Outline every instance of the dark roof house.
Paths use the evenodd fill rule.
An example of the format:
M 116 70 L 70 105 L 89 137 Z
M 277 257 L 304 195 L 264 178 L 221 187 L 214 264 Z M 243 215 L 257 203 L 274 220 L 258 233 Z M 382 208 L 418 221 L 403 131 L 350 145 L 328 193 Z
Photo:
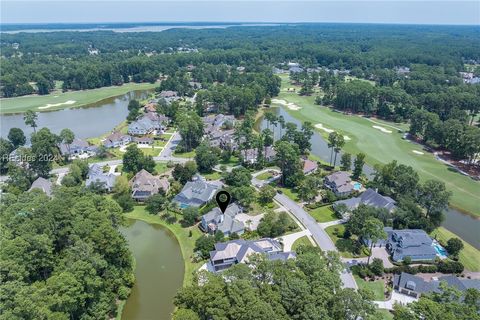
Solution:
M 181 208 L 185 208 L 191 206 L 199 207 L 205 204 L 212 199 L 215 194 L 220 187 L 220 183 L 207 182 L 203 177 L 199 175 L 195 175 L 192 180 L 186 183 L 183 188 L 181 192 L 174 197 L 173 201 L 177 202 Z
M 352 211 L 357 208 L 361 204 L 372 206 L 378 208 L 386 208 L 389 212 L 393 212 L 396 208 L 396 201 L 389 197 L 381 195 L 373 189 L 369 188 L 358 197 L 338 201 L 334 203 L 334 207 L 338 206 L 338 205 L 342 204 L 346 205 L 348 211 Z
M 241 239 L 215 244 L 215 250 L 210 252 L 210 262 L 213 267 L 214 271 L 219 271 L 224 270 L 236 264 L 248 262 L 248 257 L 253 254 L 264 254 L 268 259 L 275 260 L 282 260 L 284 261 L 290 258 L 295 258 L 296 256 L 294 252 L 283 252 L 281 244 L 276 240 L 267 238 L 256 240 L 245 240 Z
M 221 231 L 224 235 L 229 236 L 234 233 L 240 235 L 244 233 L 245 227 L 244 223 L 235 219 L 236 215 L 242 212 L 242 208 L 238 204 L 234 203 L 229 205 L 226 209 L 224 213 L 217 207 L 213 209 L 206 214 L 202 216 L 200 227 L 203 231 L 213 234 L 217 231 Z
M 349 173 L 344 171 L 339 171 L 325 177 L 324 182 L 324 186 L 329 189 L 333 192 L 338 196 L 345 196 L 350 194 L 354 189 L 353 185 L 352 185 Z
M 108 148 L 113 148 L 125 145 L 131 142 L 132 141 L 132 137 L 130 135 L 121 133 L 122 132 L 114 132 L 105 138 L 103 145 Z
M 304 159 L 303 161 L 302 159 L 303 165 L 303 173 L 307 175 L 308 174 L 315 172 L 318 168 L 318 165 L 316 161 L 313 161 L 308 159 Z
M 403 273 L 394 275 L 393 284 L 394 289 L 398 292 L 418 299 L 422 294 L 435 292 L 439 293 L 441 292 L 440 283 L 445 282 L 448 286 L 453 287 L 463 292 L 470 288 L 474 288 L 480 290 L 480 279 L 465 279 L 452 275 L 448 275 L 433 279 L 432 281 L 426 281 L 422 278 L 408 273 L 402 272 Z

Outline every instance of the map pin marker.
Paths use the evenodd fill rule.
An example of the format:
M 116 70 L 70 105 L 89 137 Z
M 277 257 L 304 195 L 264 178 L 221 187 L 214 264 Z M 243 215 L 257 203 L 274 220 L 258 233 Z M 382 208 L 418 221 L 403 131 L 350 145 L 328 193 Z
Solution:
M 217 192 L 216 197 L 216 201 L 218 206 L 222 212 L 223 213 L 224 213 L 228 206 L 230 202 L 231 198 L 230 194 L 226 191 L 222 190 L 222 191 Z

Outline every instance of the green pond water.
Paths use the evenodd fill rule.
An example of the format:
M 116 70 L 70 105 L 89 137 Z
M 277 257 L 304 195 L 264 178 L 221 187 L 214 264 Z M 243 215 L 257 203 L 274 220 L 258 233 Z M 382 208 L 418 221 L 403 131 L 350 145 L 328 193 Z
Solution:
M 131 293 L 125 304 L 122 315 L 122 320 L 147 320 L 156 319 L 160 320 L 171 319 L 171 315 L 174 309 L 173 299 L 178 289 L 182 286 L 184 273 L 184 263 L 179 244 L 174 235 L 168 230 L 161 226 L 148 224 L 142 221 L 134 220 L 130 220 L 130 226 L 121 229 L 128 242 L 136 261 L 136 267 L 135 271 L 136 281 Z

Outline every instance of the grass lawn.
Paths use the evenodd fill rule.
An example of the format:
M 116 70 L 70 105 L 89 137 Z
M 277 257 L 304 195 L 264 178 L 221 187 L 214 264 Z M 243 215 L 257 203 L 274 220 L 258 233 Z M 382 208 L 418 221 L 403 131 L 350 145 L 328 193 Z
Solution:
M 227 161 L 223 161 L 223 160 L 218 163 L 221 165 L 231 166 L 233 167 L 239 165 L 239 158 L 235 156 L 231 156 L 229 160 Z
M 459 261 L 470 271 L 475 271 L 480 272 L 480 251 L 468 243 L 462 240 L 464 245 L 464 247 L 461 251 L 459 255 Z M 437 228 L 439 229 L 434 230 L 431 234 L 432 238 L 436 236 L 437 240 L 441 241 L 445 243 L 451 238 L 454 237 L 461 238 L 457 236 L 457 235 L 442 227 Z
M 339 219 L 336 215 L 332 208 L 332 206 L 324 206 L 312 210 L 307 212 L 316 220 L 316 221 L 321 223 L 333 221 Z
M 49 111 L 88 105 L 104 99 L 121 95 L 131 91 L 151 89 L 159 84 L 141 83 L 142 84 L 129 83 L 121 86 L 114 86 L 88 90 L 61 92 L 54 92 L 48 95 L 33 95 L 10 98 L 4 98 L 0 99 L 1 106 L 0 113 L 3 114 L 24 112 L 28 110 L 39 111 Z M 46 108 L 48 103 L 52 106 Z
M 345 226 L 341 224 L 340 225 L 336 225 L 328 227 L 325 230 L 332 240 L 339 251 L 341 256 L 347 258 L 351 258 L 366 257 L 367 255 L 362 251 L 360 255 L 355 255 L 353 252 L 354 245 L 356 240 L 352 238 L 348 239 L 343 239 L 343 234 L 345 230 Z M 338 233 L 335 235 L 335 229 L 338 229 Z
M 366 281 L 355 275 L 354 277 L 359 289 L 363 289 L 372 291 L 374 295 L 374 300 L 379 301 L 383 301 L 385 300 L 384 291 L 385 291 L 384 282 L 380 280 L 372 281 Z
M 157 173 L 158 174 L 162 174 L 167 171 L 169 170 L 169 169 L 166 162 L 156 162 L 155 169 L 155 170 Z
M 191 158 L 195 157 L 195 150 L 193 150 L 189 152 L 180 153 L 174 152 L 173 155 L 174 157 L 183 158 Z
M 264 172 L 255 177 L 259 180 L 267 180 L 273 177 L 273 174 L 269 172 Z
M 205 174 L 201 174 L 208 180 L 219 180 L 222 176 L 220 172 L 214 171 L 211 173 Z
M 303 246 L 313 246 L 313 245 L 310 241 L 307 236 L 303 236 L 295 241 L 292 245 L 292 250 L 295 251 L 298 247 Z
M 150 147 L 148 148 L 139 148 L 143 153 L 145 155 L 149 155 L 154 157 L 159 155 L 159 153 L 163 150 L 160 148 L 154 148 Z
M 374 119 L 369 119 L 354 115 L 346 115 L 326 107 L 315 105 L 315 96 L 300 96 L 293 92 L 287 92 L 285 88 L 294 86 L 288 82 L 288 76 L 282 76 L 282 90 L 277 98 L 282 99 L 300 106 L 301 110 L 291 110 L 285 108 L 289 114 L 302 121 L 309 121 L 315 124 L 320 123 L 327 128 L 332 128 L 347 136 L 351 139 L 345 145 L 343 150 L 352 154 L 362 152 L 366 154 L 366 161 L 368 165 L 385 164 L 395 160 L 402 164 L 412 166 L 419 174 L 422 180 L 431 179 L 437 179 L 444 182 L 449 190 L 453 192 L 451 204 L 455 207 L 473 214 L 480 216 L 480 208 L 478 204 L 480 200 L 480 193 L 476 192 L 480 183 L 451 170 L 448 166 L 435 159 L 433 154 L 425 151 L 418 145 L 402 139 L 402 134 L 395 128 L 406 129 L 406 125 L 391 123 Z M 372 127 L 379 125 L 393 132 L 385 133 Z M 329 134 L 318 129 L 319 133 L 325 137 Z M 424 152 L 424 154 L 415 154 L 413 150 Z
M 194 251 L 195 242 L 202 234 L 196 225 L 188 228 L 184 228 L 178 223 L 169 224 L 156 215 L 152 215 L 146 212 L 144 206 L 135 206 L 133 211 L 125 214 L 126 217 L 133 219 L 141 220 L 151 224 L 156 224 L 164 226 L 172 232 L 176 237 L 181 247 L 183 258 L 185 263 L 184 286 L 188 285 L 192 282 L 193 276 L 193 272 L 197 270 L 204 262 L 197 263 L 193 263 L 191 259 Z M 192 237 L 189 237 L 189 231 L 192 231 Z
M 281 192 L 294 201 L 299 201 L 298 195 L 297 192 L 291 189 L 282 187 L 277 187 L 278 190 L 281 190 Z
M 153 146 L 154 145 L 156 147 L 163 147 L 167 144 L 168 138 L 168 136 L 165 141 L 161 140 L 154 140 Z

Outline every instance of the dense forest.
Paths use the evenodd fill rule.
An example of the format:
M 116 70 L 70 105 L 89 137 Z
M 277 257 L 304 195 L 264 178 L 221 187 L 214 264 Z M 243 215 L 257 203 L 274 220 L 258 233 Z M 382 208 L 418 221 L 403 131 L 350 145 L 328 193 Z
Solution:
M 122 210 L 115 202 L 99 195 L 95 195 L 84 189 L 59 187 L 52 198 L 37 190 L 16 196 L 10 195 L 2 196 L 0 215 L 1 235 L 0 259 L 1 263 L 1 297 L 0 301 L 1 319 L 104 319 L 106 315 L 115 316 L 117 307 L 117 299 L 127 299 L 134 281 L 133 268 L 133 260 L 125 239 L 118 230 L 123 221 Z
M 356 69 L 367 75 L 373 74 L 375 70 L 420 64 L 444 68 L 453 77 L 460 81 L 457 72 L 464 70 L 464 61 L 480 61 L 480 43 L 478 33 L 475 27 L 387 26 L 361 25 L 309 24 L 293 26 L 269 27 L 233 27 L 225 29 L 204 29 L 200 30 L 172 29 L 158 33 L 118 33 L 109 31 L 87 32 L 57 32 L 37 34 L 33 33 L 3 34 L 1 45 L 3 58 L 1 74 L 2 94 L 6 97 L 18 96 L 33 93 L 46 94 L 53 88 L 55 80 L 63 81 L 63 90 L 74 90 L 95 88 L 129 82 L 153 81 L 161 74 L 170 75 L 189 64 L 198 65 L 204 62 L 211 64 L 226 64 L 232 66 L 244 66 L 248 72 L 264 66 L 295 60 L 307 67 L 321 66 L 340 69 Z

